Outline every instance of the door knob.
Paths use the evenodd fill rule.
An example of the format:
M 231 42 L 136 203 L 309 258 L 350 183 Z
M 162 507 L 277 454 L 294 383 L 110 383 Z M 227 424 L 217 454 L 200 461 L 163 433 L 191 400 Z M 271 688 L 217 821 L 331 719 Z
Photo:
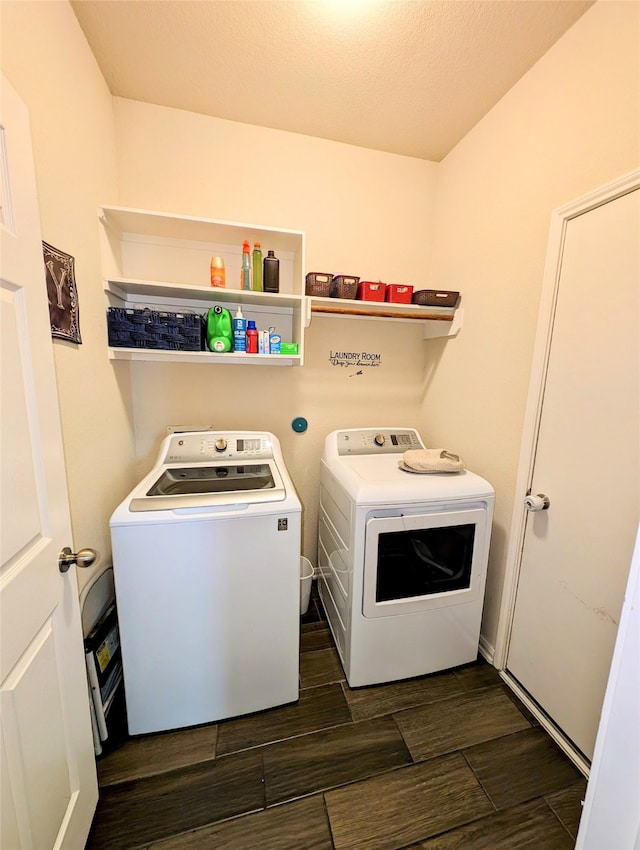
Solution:
M 546 495 L 542 494 L 534 495 L 530 494 L 525 497 L 524 502 L 526 509 L 532 512 L 535 512 L 549 509 L 550 501 Z
M 59 569 L 61 573 L 66 573 L 71 565 L 75 563 L 78 567 L 85 568 L 91 566 L 95 561 L 97 557 L 96 551 L 90 548 L 84 548 L 73 554 L 69 547 L 64 547 L 59 556 Z

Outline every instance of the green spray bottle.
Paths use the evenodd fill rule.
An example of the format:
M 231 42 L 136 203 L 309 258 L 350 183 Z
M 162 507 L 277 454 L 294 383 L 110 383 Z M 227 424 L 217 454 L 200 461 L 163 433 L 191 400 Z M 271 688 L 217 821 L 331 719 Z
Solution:
M 252 258 L 252 289 L 255 291 L 263 291 L 263 260 L 260 242 L 255 242 L 253 247 Z

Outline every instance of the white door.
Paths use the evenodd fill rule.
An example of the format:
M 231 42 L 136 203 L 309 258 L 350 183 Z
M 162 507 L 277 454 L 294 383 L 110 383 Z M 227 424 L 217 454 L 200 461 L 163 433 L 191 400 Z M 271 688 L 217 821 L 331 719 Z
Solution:
M 637 188 L 566 221 L 553 324 L 531 483 L 532 493 L 548 496 L 549 509 L 528 512 L 506 668 L 586 757 L 591 760 L 638 522 L 640 457 L 639 372 L 640 192 Z
M 10 850 L 84 847 L 97 799 L 97 785 L 75 567 L 63 574 L 58 569 L 58 553 L 72 543 L 44 273 L 38 207 L 27 109 L 3 76 L 2 80 L 0 128 L 1 220 L 1 471 L 0 604 L 1 820 L 0 847 Z

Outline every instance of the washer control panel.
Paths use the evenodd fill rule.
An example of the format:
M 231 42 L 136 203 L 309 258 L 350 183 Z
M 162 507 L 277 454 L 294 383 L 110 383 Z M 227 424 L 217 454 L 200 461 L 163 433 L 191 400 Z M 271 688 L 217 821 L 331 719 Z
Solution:
M 273 446 L 269 435 L 258 433 L 237 434 L 224 432 L 208 431 L 204 432 L 178 433 L 170 437 L 163 458 L 163 463 L 195 463 L 203 461 L 227 460 L 232 459 L 249 461 L 273 458 Z
M 417 431 L 413 429 L 358 429 L 339 431 L 335 432 L 338 456 L 352 455 L 385 454 L 402 453 L 407 450 L 424 448 Z

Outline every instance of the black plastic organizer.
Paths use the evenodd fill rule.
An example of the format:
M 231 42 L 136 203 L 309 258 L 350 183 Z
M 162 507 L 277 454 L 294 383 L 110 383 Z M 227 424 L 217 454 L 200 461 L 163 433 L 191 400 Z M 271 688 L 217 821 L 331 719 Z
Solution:
M 194 313 L 176 313 L 152 310 L 112 307 L 107 310 L 108 343 L 110 347 L 144 348 L 183 351 L 204 351 L 204 320 L 202 315 Z

